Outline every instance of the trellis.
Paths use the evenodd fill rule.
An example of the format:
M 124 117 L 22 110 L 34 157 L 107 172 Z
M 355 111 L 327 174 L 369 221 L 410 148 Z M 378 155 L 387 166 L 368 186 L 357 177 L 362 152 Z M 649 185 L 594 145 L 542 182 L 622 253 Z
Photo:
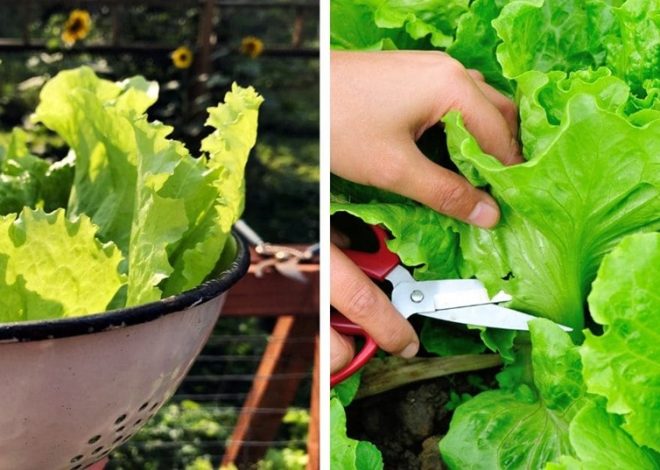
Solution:
M 278 320 L 272 334 L 273 341 L 269 343 L 254 377 L 251 390 L 245 401 L 238 421 L 223 457 L 223 464 L 235 463 L 239 468 L 247 468 L 262 458 L 276 433 L 287 406 L 291 403 L 303 378 L 312 370 L 312 384 L 310 396 L 310 421 L 307 443 L 309 459 L 308 470 L 319 469 L 319 273 L 319 263 L 301 264 L 299 269 L 306 279 L 305 284 L 285 277 L 274 270 L 259 277 L 256 267 L 259 257 L 252 252 L 253 263 L 247 276 L 231 291 L 222 315 L 243 316 L 277 316 Z

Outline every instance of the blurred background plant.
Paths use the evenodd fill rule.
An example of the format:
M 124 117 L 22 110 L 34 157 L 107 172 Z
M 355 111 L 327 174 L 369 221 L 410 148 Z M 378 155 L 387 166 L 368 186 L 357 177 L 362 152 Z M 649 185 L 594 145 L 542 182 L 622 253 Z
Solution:
M 144 428 L 125 445 L 113 453 L 110 468 L 125 468 L 145 470 L 155 470 L 163 468 L 180 468 L 188 470 L 201 470 L 218 468 L 217 456 L 222 454 L 223 450 L 222 442 L 229 437 L 237 416 L 234 410 L 214 404 L 205 406 L 190 400 L 183 400 L 165 406 L 152 420 L 149 425 Z M 284 416 L 281 438 L 290 442 L 287 447 L 269 449 L 264 458 L 255 465 L 255 470 L 303 470 L 307 464 L 307 457 L 304 446 L 309 415 L 306 410 L 292 409 Z M 236 466 L 223 467 L 227 470 Z
M 247 198 L 244 219 L 269 243 L 312 243 L 318 239 L 319 121 L 318 2 L 302 0 L 218 0 L 80 1 L 58 0 L 28 1 L 10 0 L 0 3 L 0 113 L 0 161 L 14 127 L 24 128 L 20 138 L 32 155 L 53 160 L 63 159 L 69 150 L 61 139 L 41 126 L 32 124 L 29 117 L 37 105 L 39 92 L 44 83 L 61 70 L 86 64 L 107 78 L 117 80 L 139 74 L 160 84 L 160 100 L 149 110 L 150 118 L 174 126 L 173 137 L 183 141 L 194 154 L 205 134 L 206 108 L 218 104 L 234 80 L 242 85 L 253 85 L 265 98 L 260 115 L 258 143 L 247 169 Z M 142 430 L 113 454 L 108 469 L 216 469 L 262 355 L 275 319 L 221 319 L 212 338 L 174 399 Z M 305 468 L 310 380 L 306 380 L 282 423 L 278 438 L 255 468 L 260 470 Z
M 135 2 L 121 1 L 10 1 L 0 4 L 0 91 L 0 131 L 6 132 L 17 126 L 24 126 L 29 132 L 30 151 L 38 155 L 60 159 L 66 151 L 61 141 L 40 127 L 31 125 L 28 118 L 36 106 L 41 86 L 60 70 L 85 64 L 112 80 L 138 74 L 160 83 L 160 98 L 150 111 L 150 116 L 175 127 L 173 137 L 184 141 L 192 151 L 196 151 L 205 132 L 206 108 L 219 102 L 233 81 L 254 86 L 265 98 L 260 120 L 259 144 L 249 165 L 247 177 L 248 197 L 245 218 L 268 242 L 314 242 L 318 236 L 318 55 L 318 4 L 284 0 L 259 7 L 259 1 L 215 1 L 207 56 L 200 44 L 203 9 L 200 2 L 191 0 Z

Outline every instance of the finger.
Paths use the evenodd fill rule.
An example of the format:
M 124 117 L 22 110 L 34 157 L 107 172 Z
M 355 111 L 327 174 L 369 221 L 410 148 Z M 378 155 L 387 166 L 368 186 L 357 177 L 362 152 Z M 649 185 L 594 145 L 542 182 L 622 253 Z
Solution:
M 331 372 L 333 374 L 344 368 L 351 360 L 355 354 L 355 349 L 353 339 L 351 338 L 340 334 L 331 328 L 330 331 Z
M 488 98 L 466 71 L 465 80 L 456 80 L 453 99 L 448 109 L 458 109 L 461 113 L 466 128 L 473 134 L 483 150 L 499 159 L 503 163 L 507 165 L 523 162 L 517 140 L 504 116 Z
M 475 82 L 485 82 L 485 78 L 483 74 L 479 71 L 475 69 L 467 69 L 467 72 L 470 76 Z
M 349 319 L 363 328 L 381 348 L 391 353 L 407 357 L 415 356 L 419 346 L 419 341 L 415 332 L 410 324 L 394 307 L 391 302 L 381 290 L 336 246 L 331 245 L 331 286 L 330 290 L 331 304 Z
M 509 99 L 498 91 L 493 87 L 485 82 L 476 80 L 475 83 L 490 102 L 494 105 L 504 118 L 513 136 L 517 138 L 518 132 L 518 111 L 516 106 L 513 101 Z
M 499 217 L 499 209 L 496 202 L 488 194 L 475 188 L 463 177 L 434 163 L 423 155 L 413 142 L 404 142 L 396 148 L 406 154 L 383 158 L 381 175 L 386 175 L 384 189 L 409 197 L 441 213 L 484 228 L 490 228 L 497 224 Z M 392 162 L 405 162 L 398 165 Z M 392 163 L 394 167 L 388 168 Z

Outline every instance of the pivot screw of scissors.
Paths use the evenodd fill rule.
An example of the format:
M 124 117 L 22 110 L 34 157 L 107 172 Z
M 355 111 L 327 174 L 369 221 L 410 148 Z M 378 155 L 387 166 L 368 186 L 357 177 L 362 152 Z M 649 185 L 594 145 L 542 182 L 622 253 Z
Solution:
M 423 301 L 424 299 L 424 294 L 419 290 L 414 290 L 413 292 L 412 290 L 410 297 L 411 301 L 415 303 L 419 303 Z

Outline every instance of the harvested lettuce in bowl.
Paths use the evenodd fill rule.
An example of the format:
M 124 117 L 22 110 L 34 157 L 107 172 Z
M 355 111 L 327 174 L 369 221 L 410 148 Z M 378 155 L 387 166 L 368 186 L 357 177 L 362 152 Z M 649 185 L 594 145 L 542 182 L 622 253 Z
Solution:
M 223 270 L 233 261 L 236 247 L 230 231 L 244 207 L 244 170 L 248 155 L 256 140 L 258 109 L 263 99 L 252 89 L 234 85 L 221 104 L 208 110 L 211 133 L 202 142 L 202 155 L 195 159 L 182 143 L 168 138 L 173 128 L 147 119 L 146 110 L 158 99 L 158 85 L 138 76 L 117 83 L 97 77 L 91 69 L 85 67 L 61 72 L 44 86 L 33 119 L 60 135 L 71 149 L 66 159 L 52 164 L 29 153 L 22 130 L 15 130 L 6 149 L 0 155 L 0 239 L 0 323 L 73 317 L 144 304 L 192 289 Z

